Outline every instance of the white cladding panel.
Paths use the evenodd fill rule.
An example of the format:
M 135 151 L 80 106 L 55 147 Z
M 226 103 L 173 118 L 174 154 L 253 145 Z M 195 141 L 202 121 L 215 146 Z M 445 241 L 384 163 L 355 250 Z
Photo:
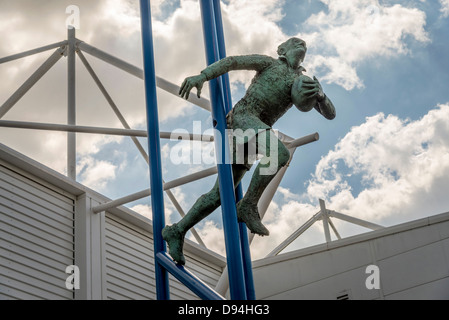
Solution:
M 74 264 L 74 199 L 63 192 L 58 192 L 57 188 L 52 188 L 45 182 L 14 169 L 9 168 L 0 163 L 0 300 L 9 299 L 74 299 L 74 293 L 65 288 L 65 280 L 69 275 L 65 273 L 66 267 Z
M 151 233 L 133 225 L 111 214 L 106 214 L 106 220 L 105 241 L 106 295 L 107 299 L 156 299 L 156 293 L 154 273 L 154 261 L 153 238 Z M 187 262 L 186 267 L 194 273 L 211 287 L 215 286 L 221 274 L 221 268 L 214 266 L 198 257 L 187 254 L 186 255 Z M 199 298 L 183 285 L 170 275 L 170 298 L 175 300 L 180 299 L 186 299 L 193 300 Z
M 365 300 L 380 299 L 449 299 L 449 213 L 373 232 L 331 243 L 329 248 L 324 245 L 292 252 L 255 263 L 254 275 L 256 291 L 259 299 L 335 299 L 347 294 L 349 299 Z M 366 267 L 373 265 L 379 267 L 380 288 L 368 289 L 365 282 L 373 273 L 367 273 Z

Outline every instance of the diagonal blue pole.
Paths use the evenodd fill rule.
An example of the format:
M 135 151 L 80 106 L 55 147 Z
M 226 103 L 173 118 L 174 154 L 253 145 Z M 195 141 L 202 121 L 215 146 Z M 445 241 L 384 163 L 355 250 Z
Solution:
M 217 155 L 219 183 L 221 204 L 223 215 L 223 222 L 229 278 L 230 295 L 232 300 L 246 300 L 247 298 L 240 238 L 235 201 L 234 187 L 231 163 L 226 159 L 226 155 L 230 153 L 225 151 L 229 146 L 226 131 L 226 115 L 221 80 L 216 79 L 212 79 L 209 84 L 212 108 L 212 113 L 215 128 L 220 134 L 219 138 L 215 139 L 215 143 Z M 200 0 L 207 64 L 210 65 L 220 59 L 215 22 L 215 16 L 213 8 L 213 4 L 211 0 Z
M 175 263 L 166 253 L 161 253 L 161 252 L 156 255 L 156 260 L 165 268 L 177 279 L 186 286 L 194 293 L 200 298 L 204 300 L 224 300 L 226 299 L 216 292 L 200 279 L 188 270 L 183 266 Z
M 150 180 L 150 185 L 152 193 L 151 198 L 153 225 L 154 251 L 155 257 L 159 252 L 166 253 L 166 246 L 161 234 L 165 224 L 163 193 L 162 171 L 160 151 L 160 141 L 158 111 L 156 92 L 156 83 L 153 42 L 152 35 L 151 13 L 150 0 L 140 0 L 142 40 L 144 67 L 144 80 L 147 121 L 149 157 Z M 164 267 L 155 260 L 155 271 L 157 294 L 157 300 L 169 300 L 169 289 L 168 274 Z
M 242 249 L 242 255 L 245 278 L 246 291 L 248 300 L 256 300 L 255 290 L 252 269 L 251 255 L 250 250 L 247 227 L 245 223 L 239 223 L 239 230 Z M 220 4 L 220 0 L 213 0 L 215 20 L 216 29 L 220 60 L 226 57 L 226 50 L 223 25 Z M 232 108 L 232 102 L 230 84 L 229 76 L 226 72 L 221 78 L 224 97 L 225 109 L 227 114 Z M 243 190 L 241 182 L 237 187 L 235 195 L 238 203 L 243 197 Z

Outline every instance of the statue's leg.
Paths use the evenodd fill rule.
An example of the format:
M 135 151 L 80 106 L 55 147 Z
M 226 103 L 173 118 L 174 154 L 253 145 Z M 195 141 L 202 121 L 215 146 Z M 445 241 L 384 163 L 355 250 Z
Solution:
M 262 193 L 280 169 L 288 163 L 290 157 L 290 153 L 283 143 L 275 137 L 274 132 L 266 131 L 272 133 L 259 135 L 257 140 L 258 152 L 264 155 L 259 164 L 256 168 L 247 191 L 243 199 L 237 204 L 239 222 L 245 222 L 250 231 L 263 236 L 265 235 L 269 235 L 269 232 L 262 223 L 259 214 L 257 206 Z
M 185 264 L 185 258 L 183 254 L 183 250 L 184 238 L 187 232 L 194 226 L 209 215 L 217 208 L 220 206 L 219 182 L 217 178 L 213 188 L 208 193 L 204 194 L 199 198 L 188 212 L 178 223 L 165 227 L 162 231 L 162 236 L 167 243 L 169 248 L 169 253 L 174 260 L 180 264 Z M 233 175 L 235 186 L 239 183 L 247 171 L 246 167 L 242 165 L 233 165 Z

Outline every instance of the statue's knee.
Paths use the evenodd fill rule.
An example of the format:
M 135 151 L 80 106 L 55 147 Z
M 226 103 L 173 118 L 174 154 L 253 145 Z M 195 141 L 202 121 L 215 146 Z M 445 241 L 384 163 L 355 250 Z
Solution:
M 210 206 L 208 205 L 215 206 L 219 206 L 220 204 L 220 198 L 219 187 L 218 182 L 217 182 L 212 189 L 208 192 L 200 196 L 197 200 L 197 205 L 204 206 Z
M 210 204 L 217 207 L 220 205 L 220 195 L 218 182 L 213 188 L 207 195 L 208 195 L 207 197 Z

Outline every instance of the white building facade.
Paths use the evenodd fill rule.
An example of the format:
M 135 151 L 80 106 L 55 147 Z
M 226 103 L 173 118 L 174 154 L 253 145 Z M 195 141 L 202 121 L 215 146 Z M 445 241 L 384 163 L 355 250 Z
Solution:
M 152 228 L 150 220 L 126 208 L 122 207 L 94 214 L 92 208 L 110 200 L 103 196 L 15 151 L 0 144 L 0 300 L 29 299 L 69 300 L 73 299 L 90 300 L 117 299 L 150 300 L 156 298 Z M 253 262 L 254 278 L 257 298 L 290 300 L 307 299 L 349 299 L 362 300 L 385 299 L 449 299 L 449 213 L 446 213 L 332 242 L 263 259 Z M 188 240 L 185 245 L 188 269 L 213 288 L 216 286 L 226 266 L 226 258 Z M 170 275 L 170 293 L 172 299 L 199 299 Z

